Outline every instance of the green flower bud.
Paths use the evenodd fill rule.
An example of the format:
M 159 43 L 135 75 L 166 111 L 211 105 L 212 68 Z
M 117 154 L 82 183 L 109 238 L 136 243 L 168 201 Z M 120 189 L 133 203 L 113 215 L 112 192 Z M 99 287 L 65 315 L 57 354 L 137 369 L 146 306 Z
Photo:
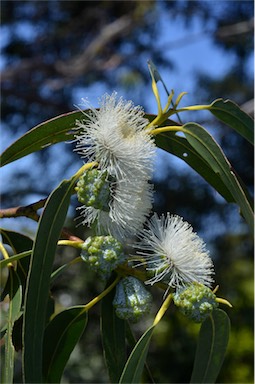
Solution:
M 205 319 L 218 305 L 216 301 L 216 295 L 207 287 L 202 284 L 195 282 L 181 289 L 178 289 L 174 295 L 173 294 L 173 299 L 176 306 L 179 307 L 180 311 L 193 320 L 198 323 L 204 321 Z
M 107 179 L 107 171 L 101 171 L 96 169 L 92 169 L 87 171 L 79 178 L 76 189 L 77 197 L 80 202 L 86 206 L 91 206 L 95 208 L 100 210 L 109 211 L 110 191 L 110 187 L 109 182 L 105 179 Z
M 152 300 L 152 296 L 145 288 L 143 283 L 139 280 L 131 276 L 129 276 L 124 278 L 117 284 L 116 289 L 116 293 L 113 302 L 113 306 L 115 307 L 117 316 L 122 319 L 128 319 L 133 322 L 137 322 L 145 313 L 148 313 L 151 307 Z
M 126 257 L 123 251 L 123 248 L 121 243 L 111 236 L 97 236 L 93 237 L 88 237 L 82 245 L 81 257 L 92 269 L 100 274 L 103 279 L 109 278 L 111 273 L 117 266 L 125 261 Z

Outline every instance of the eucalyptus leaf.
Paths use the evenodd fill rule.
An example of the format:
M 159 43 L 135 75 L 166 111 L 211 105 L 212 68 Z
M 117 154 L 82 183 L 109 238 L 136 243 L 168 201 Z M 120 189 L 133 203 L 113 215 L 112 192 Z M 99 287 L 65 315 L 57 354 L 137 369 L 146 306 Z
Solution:
M 191 167 L 199 174 L 220 194 L 229 202 L 234 202 L 235 200 L 231 193 L 222 180 L 218 173 L 215 172 L 208 163 L 189 143 L 185 137 L 178 136 L 173 132 L 166 132 L 160 134 L 156 136 L 156 143 L 158 147 L 178 157 L 185 162 Z
M 131 353 L 125 366 L 120 379 L 119 383 L 124 384 L 129 384 L 140 383 L 149 347 L 151 339 L 155 326 L 153 325 L 144 333 L 138 341 Z
M 230 330 L 230 321 L 226 313 L 219 309 L 215 309 L 212 313 L 201 325 L 195 359 L 191 380 L 191 383 L 215 383 L 221 368 L 225 355 L 228 343 Z
M 53 318 L 48 325 L 45 330 L 43 348 L 43 375 L 45 383 L 59 383 L 64 369 L 72 351 L 79 340 L 87 324 L 87 313 L 84 309 L 84 306 L 74 306 L 76 307 L 71 307 L 61 312 L 54 317 Z
M 47 312 L 51 272 L 58 240 L 67 212 L 73 188 L 74 180 L 70 180 L 64 180 L 51 194 L 47 200 L 44 210 L 40 218 L 31 258 L 28 282 L 25 299 L 24 312 L 23 337 L 23 370 L 25 381 L 31 383 L 43 383 L 42 371 L 43 337 L 45 326 Z
M 204 160 L 210 166 L 214 173 L 218 174 L 220 178 L 232 195 L 235 201 L 239 206 L 242 214 L 253 232 L 254 223 L 253 210 L 245 191 L 242 187 L 234 171 L 225 155 L 220 147 L 209 133 L 200 125 L 193 123 L 188 123 L 183 126 L 182 130 L 185 134 L 188 141 L 191 145 Z
M 86 119 L 86 115 L 79 111 L 73 111 L 53 118 L 42 123 L 36 126 L 27 132 L 7 148 L 2 154 L 0 160 L 1 166 L 3 166 L 21 158 L 35 152 L 54 144 L 65 141 L 72 140 L 74 136 L 73 130 L 75 127 L 75 123 L 76 119 Z
M 13 326 L 15 321 L 20 315 L 21 306 L 22 300 L 22 287 L 18 276 L 16 272 L 13 268 L 9 268 L 9 306 L 7 322 L 7 330 L 5 336 L 5 360 L 3 372 L 3 383 L 13 383 L 14 367 L 14 352 L 15 352 L 12 340 L 12 336 Z
M 242 111 L 240 107 L 232 101 L 230 100 L 217 99 L 209 106 L 208 110 L 215 116 L 229 126 L 235 130 L 247 140 L 252 144 L 254 144 L 254 121 L 249 115 Z
M 110 379 L 113 384 L 119 381 L 121 373 L 123 370 L 126 360 L 126 354 L 125 331 L 125 321 L 118 318 L 115 313 L 115 310 L 112 304 L 114 298 L 115 290 L 114 288 L 111 292 L 102 299 L 101 308 L 101 330 L 102 340 L 104 352 L 104 356 Z

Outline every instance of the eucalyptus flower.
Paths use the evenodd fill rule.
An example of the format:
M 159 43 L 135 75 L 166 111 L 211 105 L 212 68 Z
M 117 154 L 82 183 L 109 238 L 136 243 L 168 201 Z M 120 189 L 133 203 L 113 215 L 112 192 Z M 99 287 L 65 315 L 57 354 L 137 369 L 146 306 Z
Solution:
M 98 110 L 93 108 L 88 113 L 84 112 L 85 120 L 77 120 L 76 125 L 79 131 L 76 135 L 77 147 L 76 149 L 81 156 L 89 161 L 98 161 L 102 170 L 107 170 L 108 174 L 118 179 L 129 178 L 135 182 L 134 177 L 138 180 L 142 178 L 149 180 L 152 174 L 155 150 L 155 146 L 150 131 L 146 128 L 149 122 L 144 116 L 144 112 L 140 106 L 134 106 L 133 101 L 126 101 L 121 98 L 117 99 L 117 93 L 115 92 L 111 95 L 105 94 L 100 101 L 100 107 Z
M 150 279 L 145 283 L 153 285 L 158 282 L 166 283 L 169 287 L 176 288 L 182 287 L 194 282 L 202 284 L 209 287 L 213 281 L 212 277 L 213 271 L 213 264 L 205 245 L 203 241 L 193 230 L 190 224 L 186 222 L 180 217 L 176 215 L 170 215 L 169 212 L 165 218 L 164 214 L 160 217 L 155 213 L 146 228 L 142 230 L 139 236 L 141 241 L 137 244 L 139 249 L 137 253 L 142 261 L 137 265 L 145 265 Z

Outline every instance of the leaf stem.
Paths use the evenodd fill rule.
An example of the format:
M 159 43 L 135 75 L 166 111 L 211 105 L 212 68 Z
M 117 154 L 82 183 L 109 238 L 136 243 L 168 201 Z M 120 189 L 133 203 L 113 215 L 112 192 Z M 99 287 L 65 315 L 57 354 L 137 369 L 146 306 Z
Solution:
M 81 244 L 85 243 L 84 242 L 84 241 L 80 239 L 80 240 L 75 241 L 67 240 L 59 240 L 57 244 L 60 245 L 70 246 L 76 248 L 81 248 Z
M 153 129 L 150 133 L 153 135 L 155 135 L 166 132 L 175 131 L 182 131 L 182 126 L 168 126 L 164 127 L 161 127 Z
M 90 311 L 88 310 L 93 307 L 96 304 L 112 290 L 116 285 L 119 281 L 121 277 L 119 276 L 118 276 L 111 285 L 104 290 L 101 294 L 97 296 L 87 304 L 83 306 L 85 307 L 82 312 Z
M 153 325 L 154 326 L 156 326 L 163 316 L 168 308 L 172 300 L 172 294 L 169 294 L 163 303 L 154 320 Z

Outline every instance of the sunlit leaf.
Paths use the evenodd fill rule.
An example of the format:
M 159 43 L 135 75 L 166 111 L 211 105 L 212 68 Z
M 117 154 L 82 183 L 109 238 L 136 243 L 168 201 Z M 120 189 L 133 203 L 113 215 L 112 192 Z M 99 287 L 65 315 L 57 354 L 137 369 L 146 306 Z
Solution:
M 126 361 L 126 355 L 125 332 L 125 321 L 118 318 L 115 313 L 115 310 L 112 304 L 115 292 L 115 289 L 103 298 L 101 306 L 101 330 L 104 353 L 106 364 L 111 382 L 114 383 L 118 382 Z
M 250 116 L 240 109 L 240 107 L 232 101 L 230 100 L 217 99 L 208 107 L 209 111 L 219 119 L 229 126 L 235 130 L 247 140 L 252 144 L 254 144 L 254 120 Z
M 51 194 L 48 199 L 40 219 L 32 254 L 31 257 L 30 270 L 25 300 L 24 313 L 23 341 L 24 345 L 23 356 L 23 371 L 26 382 L 32 382 L 42 383 L 42 355 L 43 337 L 47 312 L 51 271 L 58 240 L 65 219 L 73 187 L 73 180 L 64 180 Z
M 43 353 L 43 375 L 45 383 L 59 383 L 64 369 L 72 351 L 79 340 L 87 324 L 87 313 L 84 309 L 84 306 L 75 306 L 77 307 L 72 307 L 65 310 L 56 315 L 50 322 L 46 328 L 44 336 Z
M 200 330 L 196 354 L 192 375 L 191 379 L 191 383 L 215 383 L 223 362 L 228 344 L 230 328 L 230 321 L 226 313 L 219 309 L 215 309 L 212 313 L 202 324 Z

